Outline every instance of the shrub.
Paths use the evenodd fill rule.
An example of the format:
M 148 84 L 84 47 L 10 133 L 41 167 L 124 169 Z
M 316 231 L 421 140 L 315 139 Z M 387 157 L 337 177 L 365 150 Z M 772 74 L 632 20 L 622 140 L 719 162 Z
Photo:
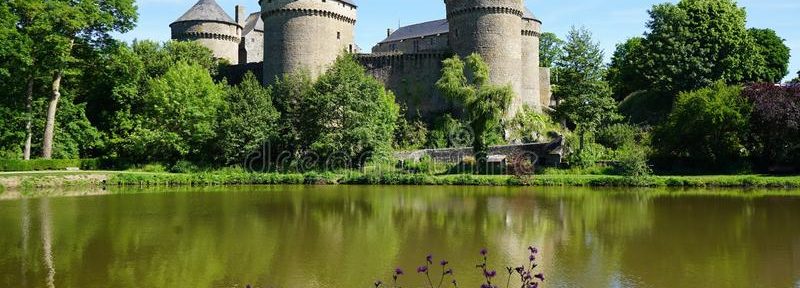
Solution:
M 397 118 L 394 139 L 394 146 L 396 149 L 407 150 L 419 149 L 425 146 L 428 136 L 428 129 L 425 123 L 418 119 L 411 121 L 406 119 L 405 113 L 400 113 Z
M 648 163 L 648 156 L 649 152 L 646 147 L 637 145 L 628 145 L 623 147 L 618 151 L 616 151 L 617 155 L 616 160 L 617 160 L 616 167 L 618 169 L 618 173 L 625 176 L 639 177 L 649 175 L 653 172 Z
M 218 139 L 216 143 L 222 153 L 217 158 L 226 164 L 242 163 L 250 156 L 269 141 L 275 138 L 277 129 L 277 122 L 280 115 L 273 105 L 271 91 L 263 87 L 260 81 L 249 71 L 244 77 L 242 83 L 227 89 L 225 104 L 219 112 L 218 124 Z
M 170 167 L 169 171 L 172 173 L 188 173 L 199 172 L 201 169 L 195 164 L 191 162 L 187 161 L 179 161 Z M 164 172 L 162 171 L 152 171 L 155 172 Z
M 619 123 L 621 124 L 614 124 L 603 128 L 599 130 L 596 136 L 596 142 L 610 149 L 619 149 L 627 145 L 631 145 L 635 144 L 641 140 L 641 133 L 640 129 L 632 125 Z
M 561 127 L 557 124 L 546 114 L 539 112 L 525 104 L 506 125 L 510 135 L 509 141 L 513 142 L 530 143 L 549 141 L 551 134 L 563 134 Z
M 748 87 L 743 91 L 743 95 L 753 103 L 753 111 L 750 124 L 753 140 L 754 155 L 758 163 L 768 166 L 788 165 L 798 169 L 800 161 L 800 86 L 786 87 L 781 87 L 769 84 L 761 84 Z
M 720 81 L 712 86 L 694 91 L 680 94 L 672 111 L 663 125 L 655 129 L 653 143 L 657 153 L 663 164 L 681 164 L 696 168 L 715 170 L 737 168 L 745 158 L 748 152 L 745 148 L 751 105 L 741 95 L 741 88 L 737 86 L 728 86 Z
M 0 171 L 33 171 L 56 170 L 65 170 L 68 168 L 79 168 L 83 170 L 97 170 L 99 166 L 99 161 L 96 159 L 54 159 L 50 160 L 40 159 L 36 159 L 32 160 L 0 160 Z

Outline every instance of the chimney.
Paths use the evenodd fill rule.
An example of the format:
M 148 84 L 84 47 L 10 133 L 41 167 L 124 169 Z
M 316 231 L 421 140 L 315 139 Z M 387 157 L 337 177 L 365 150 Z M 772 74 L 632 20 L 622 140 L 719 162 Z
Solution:
M 242 5 L 236 5 L 235 8 L 235 21 L 241 26 L 245 26 L 246 17 L 247 17 L 245 9 L 246 8 Z
M 388 29 L 387 30 L 387 38 L 391 36 L 392 32 L 393 32 L 391 28 L 390 28 Z

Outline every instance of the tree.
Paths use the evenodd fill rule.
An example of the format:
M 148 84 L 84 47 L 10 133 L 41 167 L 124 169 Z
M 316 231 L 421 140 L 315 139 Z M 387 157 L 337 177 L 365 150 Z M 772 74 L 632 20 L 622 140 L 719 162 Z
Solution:
M 797 78 L 794 79 L 790 82 L 796 84 L 800 84 L 800 71 L 798 71 L 797 74 L 798 75 Z
M 448 98 L 463 105 L 473 133 L 473 152 L 480 168 L 485 166 L 488 148 L 487 137 L 490 132 L 498 127 L 507 110 L 514 93 L 509 85 L 497 86 L 489 84 L 489 68 L 480 55 L 475 53 L 465 58 L 466 62 L 461 60 L 457 55 L 443 62 L 442 77 L 436 84 L 437 88 Z
M 599 127 L 609 124 L 621 118 L 616 112 L 616 104 L 611 95 L 610 89 L 604 80 L 605 74 L 603 60 L 603 53 L 598 44 L 592 40 L 592 34 L 585 28 L 578 28 L 572 27 L 567 36 L 567 41 L 564 47 L 564 55 L 555 63 L 560 75 L 557 82 L 558 88 L 554 93 L 560 104 L 556 107 L 556 115 L 574 125 L 580 140 L 578 151 L 579 155 L 583 152 L 586 134 L 596 132 Z
M 550 32 L 546 32 L 541 34 L 540 39 L 540 52 L 539 56 L 540 60 L 540 67 L 552 67 L 556 60 L 561 57 L 563 53 L 562 46 L 564 45 L 564 41 L 558 38 L 556 34 Z
M 198 65 L 178 62 L 161 77 L 149 80 L 147 90 L 142 99 L 141 106 L 131 120 L 132 132 L 118 143 L 119 156 L 142 164 L 151 161 L 204 160 L 208 156 L 201 153 L 207 150 L 210 140 L 216 136 L 216 122 L 219 109 L 223 105 L 224 87 L 214 82 L 206 69 Z
M 252 73 L 248 72 L 244 77 L 242 83 L 228 88 L 224 104 L 219 114 L 218 140 L 216 141 L 221 150 L 221 160 L 228 164 L 241 163 L 249 155 L 277 136 L 277 121 L 280 115 L 273 105 L 271 91 L 263 87 L 260 82 Z
M 710 85 L 719 80 L 732 84 L 756 80 L 765 61 L 756 51 L 756 45 L 749 35 L 745 26 L 746 16 L 745 10 L 737 6 L 734 0 L 682 0 L 677 4 L 666 3 L 656 5 L 649 11 L 650 19 L 647 24 L 648 30 L 642 43 L 642 66 L 638 71 L 648 80 L 634 90 L 654 90 L 666 97 L 673 97 L 680 92 L 696 90 Z
M 637 91 L 646 85 L 645 81 L 639 72 L 642 62 L 642 43 L 644 39 L 640 37 L 634 37 L 629 39 L 625 42 L 617 45 L 614 53 L 611 59 L 611 63 L 608 68 L 608 72 L 606 78 L 613 92 L 613 98 L 619 101 L 624 99 L 632 93 Z
M 64 76 L 74 61 L 73 48 L 77 45 L 94 46 L 101 45 L 109 40 L 111 32 L 125 32 L 133 27 L 137 17 L 136 7 L 133 0 L 97 1 L 99 0 L 77 1 L 57 0 L 53 1 L 33 0 L 12 0 L 12 4 L 22 17 L 17 27 L 42 49 L 33 53 L 33 62 L 50 76 L 50 98 L 48 103 L 42 148 L 42 157 L 48 159 L 52 157 L 56 115 L 61 95 L 61 83 Z
M 743 92 L 744 97 L 752 103 L 753 107 L 752 116 L 750 122 L 750 129 L 753 140 L 752 147 L 758 163 L 766 166 L 779 165 L 789 165 L 799 169 L 800 157 L 800 87 L 796 86 L 790 87 L 782 87 L 769 84 L 757 84 L 745 88 Z
M 774 30 L 770 29 L 763 29 L 752 28 L 747 31 L 757 46 L 758 54 L 766 61 L 761 74 L 756 80 L 765 80 L 771 83 L 780 83 L 783 78 L 789 73 L 790 49 L 785 45 L 785 40 L 778 36 Z
M 19 32 L 16 26 L 20 18 L 13 12 L 9 2 L 5 1 L 0 4 L 0 114 L 3 120 L 0 126 L 0 158 L 17 158 L 20 151 L 20 144 L 26 136 L 18 127 L 22 118 L 30 119 L 30 105 L 33 101 L 26 101 L 27 113 L 20 113 L 20 103 L 23 98 L 16 96 L 22 93 L 22 86 L 18 75 L 25 75 L 19 70 L 30 65 L 29 50 L 31 46 L 30 39 Z M 30 131 L 30 121 L 26 121 L 28 130 Z M 30 151 L 29 146 L 24 151 Z
M 715 169 L 733 168 L 748 156 L 746 152 L 746 138 L 748 134 L 749 119 L 752 107 L 745 98 L 741 96 L 741 86 L 727 86 L 724 82 L 720 81 L 709 87 L 690 92 L 684 92 L 679 95 L 672 111 L 663 125 L 656 128 L 653 141 L 657 153 L 660 158 L 672 163 L 686 163 L 704 169 Z
M 305 124 L 300 130 L 301 142 L 305 144 L 308 150 L 325 161 L 325 168 L 344 168 L 343 165 L 359 167 L 369 158 L 382 159 L 389 156 L 394 136 L 396 116 L 400 113 L 393 94 L 385 89 L 379 81 L 366 74 L 365 70 L 352 55 L 339 56 L 330 69 L 320 76 L 314 85 L 313 90 L 304 100 L 300 106 Z
M 546 114 L 539 112 L 525 104 L 506 125 L 509 132 L 509 142 L 530 143 L 549 141 L 552 133 L 563 134 L 558 124 L 554 123 L 550 117 Z
M 293 157 L 298 158 L 302 150 L 306 149 L 302 142 L 302 136 L 301 131 L 305 131 L 311 125 L 303 110 L 305 101 L 313 91 L 313 82 L 309 73 L 304 71 L 284 75 L 278 78 L 270 87 L 272 92 L 274 105 L 280 116 L 278 123 L 278 132 L 280 136 L 277 140 L 276 147 L 281 152 L 286 151 Z

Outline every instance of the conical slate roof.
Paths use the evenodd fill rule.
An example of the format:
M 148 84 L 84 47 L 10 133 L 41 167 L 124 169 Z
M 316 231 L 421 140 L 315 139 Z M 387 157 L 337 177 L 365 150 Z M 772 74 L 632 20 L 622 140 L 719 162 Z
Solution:
M 173 23 L 189 21 L 209 21 L 227 23 L 238 25 L 214 0 L 200 0 L 184 14 L 175 21 Z

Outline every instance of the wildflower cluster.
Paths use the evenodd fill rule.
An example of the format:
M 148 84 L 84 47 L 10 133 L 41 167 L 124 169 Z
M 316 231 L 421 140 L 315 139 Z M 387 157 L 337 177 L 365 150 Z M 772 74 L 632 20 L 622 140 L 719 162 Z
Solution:
M 506 267 L 507 275 L 505 288 L 511 288 L 511 282 L 512 278 L 519 278 L 520 288 L 539 288 L 544 281 L 544 274 L 535 272 L 537 267 L 536 260 L 538 253 L 538 249 L 532 246 L 528 247 L 528 263 L 522 265 L 517 267 Z M 454 275 L 453 269 L 449 267 L 449 262 L 443 259 L 438 263 L 440 267 L 439 280 L 437 285 L 434 285 L 433 277 L 431 278 L 432 268 L 434 261 L 433 255 L 430 254 L 425 257 L 425 262 L 420 266 L 416 270 L 418 274 L 424 275 L 428 288 L 441 288 L 446 278 L 454 288 L 458 288 L 458 283 Z M 480 250 L 481 262 L 476 266 L 480 271 L 484 280 L 480 287 L 483 288 L 500 288 L 495 283 L 497 275 L 497 271 L 490 268 L 488 262 L 488 250 L 484 248 Z M 385 287 L 388 288 L 400 288 L 399 277 L 404 274 L 402 268 L 396 268 L 393 273 L 391 286 L 386 286 L 380 279 L 373 284 L 377 288 Z

